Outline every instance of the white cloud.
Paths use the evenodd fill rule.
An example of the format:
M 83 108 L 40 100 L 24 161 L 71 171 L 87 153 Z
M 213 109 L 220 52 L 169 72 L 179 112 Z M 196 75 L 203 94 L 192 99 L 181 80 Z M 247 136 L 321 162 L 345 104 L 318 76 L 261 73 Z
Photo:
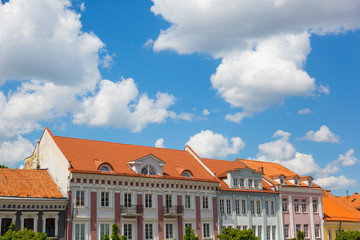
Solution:
M 164 141 L 164 139 L 162 138 L 158 138 L 160 139 L 157 139 L 155 143 L 155 147 L 160 148 L 165 148 Z
M 343 166 L 352 166 L 358 162 L 359 162 L 359 158 L 358 160 L 354 155 L 355 150 L 353 149 L 349 149 L 346 153 L 345 155 L 340 154 L 338 160 L 339 161 L 340 161 Z
M 219 95 L 233 107 L 243 108 L 241 112 L 226 116 L 227 120 L 238 123 L 244 118 L 265 110 L 275 104 L 280 104 L 286 99 L 293 96 L 315 96 L 321 93 L 329 94 L 329 87 L 316 84 L 314 79 L 304 70 L 306 59 L 311 50 L 310 43 L 311 34 L 335 34 L 360 28 L 360 2 L 349 0 L 340 1 L 334 0 L 297 1 L 277 0 L 260 0 L 255 3 L 250 0 L 241 1 L 231 0 L 225 4 L 218 0 L 199 0 L 169 1 L 153 0 L 152 12 L 156 15 L 160 15 L 171 24 L 169 28 L 162 31 L 155 41 L 148 41 L 155 51 L 172 50 L 182 54 L 188 54 L 196 52 L 207 53 L 216 58 L 222 58 L 222 62 L 211 78 L 212 85 Z
M 316 184 L 320 185 L 321 187 L 325 189 L 338 190 L 342 190 L 347 189 L 351 187 L 356 187 L 357 182 L 356 181 L 355 179 L 350 179 L 344 176 L 345 175 L 340 175 L 339 177 L 331 176 L 318 178 L 315 180 Z
M 80 86 L 87 89 L 92 89 L 101 77 L 98 69 L 99 59 L 98 53 L 104 46 L 101 40 L 93 34 L 84 32 L 81 29 L 80 15 L 69 9 L 71 2 L 66 0 L 35 0 L 31 1 L 23 0 L 11 0 L 6 3 L 0 3 L 0 66 L 2 66 L 0 72 L 0 85 L 9 80 L 23 80 L 34 79 L 50 81 L 58 85 L 63 85 Z
M 139 96 L 138 90 L 133 79 L 129 78 L 116 83 L 106 80 L 101 81 L 98 91 L 92 96 L 88 96 L 83 100 L 81 109 L 75 113 L 73 122 L 76 124 L 86 124 L 96 126 L 107 126 L 129 128 L 135 132 L 140 132 L 148 123 L 160 123 L 165 121 L 170 116 L 170 112 L 166 109 L 173 104 L 175 100 L 173 96 L 165 93 L 157 93 L 156 99 L 151 99 L 145 94 Z
M 308 108 L 306 108 L 298 110 L 298 114 L 302 115 L 305 114 L 309 114 L 313 112 Z
M 211 112 L 207 109 L 203 109 L 202 114 L 204 116 L 208 116 L 210 113 Z
M 0 163 L 9 167 L 16 167 L 16 165 L 24 161 L 24 158 L 30 156 L 32 152 L 34 147 L 33 146 L 28 140 L 23 138 L 19 135 L 16 140 L 11 140 L 2 142 L 0 145 Z
M 86 8 L 85 3 L 86 2 L 82 2 L 80 5 L 80 9 L 81 11 L 85 11 Z
M 210 130 L 205 130 L 192 136 L 186 144 L 190 146 L 200 156 L 206 158 L 224 158 L 231 154 L 238 154 L 240 150 L 244 148 L 245 144 L 240 137 L 234 137 L 229 140 L 229 139 L 218 133 L 214 133 Z
M 313 131 L 309 131 L 303 139 L 318 142 L 324 142 L 339 143 L 339 139 L 340 139 L 337 135 L 331 132 L 330 130 L 326 125 L 322 125 L 319 130 L 315 132 Z

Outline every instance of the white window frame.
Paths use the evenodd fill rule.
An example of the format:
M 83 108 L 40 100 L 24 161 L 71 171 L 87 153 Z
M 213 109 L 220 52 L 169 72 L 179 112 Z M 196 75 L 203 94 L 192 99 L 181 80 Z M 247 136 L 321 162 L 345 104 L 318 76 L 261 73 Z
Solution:
M 308 224 L 304 224 L 303 227 L 305 238 L 309 238 L 309 225 Z
M 241 211 L 242 215 L 246 215 L 247 213 L 247 206 L 246 205 L 247 203 L 245 199 L 241 199 Z
M 225 199 L 220 199 L 220 214 L 225 214 Z
M 318 200 L 317 199 L 313 199 L 313 203 L 312 201 L 313 207 L 313 211 L 314 213 L 318 213 Z
M 10 218 L 12 219 L 12 223 L 14 223 L 15 225 L 16 221 L 16 211 L 7 211 L 3 212 L 0 212 L 0 234 L 1 232 L 2 219 L 4 218 Z
M 135 224 L 132 222 L 124 222 L 122 225 L 122 230 L 121 235 L 127 236 L 125 234 L 125 226 L 126 224 L 127 229 L 130 224 L 131 227 L 131 238 L 126 238 L 129 240 L 133 240 L 134 238 L 135 231 L 133 230 L 135 230 L 134 227 Z M 128 229 L 126 230 L 128 231 Z
M 285 239 L 289 239 L 290 238 L 289 231 L 289 224 L 285 224 L 284 227 L 284 237 Z
M 235 210 L 237 215 L 240 215 L 241 213 L 241 206 L 240 199 L 236 199 L 235 202 Z
M 299 200 L 300 199 L 294 199 L 294 209 L 295 213 L 300 213 Z
M 232 212 L 231 203 L 231 199 L 226 199 L 226 214 L 230 215 Z
M 72 235 L 74 236 L 71 238 L 75 240 L 76 238 L 76 225 L 79 224 L 83 224 L 84 226 L 84 236 L 85 240 L 88 239 L 89 239 L 87 228 L 87 223 L 82 221 L 75 221 L 73 227 L 74 227 L 72 233 L 73 231 Z
M 80 189 L 76 189 L 75 192 L 74 205 L 77 207 L 81 207 L 79 208 L 86 207 L 87 207 L 87 190 Z M 84 204 L 83 205 L 79 204 L 78 205 L 77 199 L 78 193 L 79 193 L 82 192 L 84 193 L 83 198 L 84 198 L 83 200 Z M 80 198 L 79 203 L 81 203 L 81 199 Z
M 261 215 L 261 202 L 262 201 L 258 200 L 256 202 L 256 213 L 257 215 Z
M 192 199 L 191 195 L 186 194 L 184 197 L 185 202 L 184 203 L 184 208 L 187 209 L 191 209 L 192 207 Z
M 315 236 L 316 238 L 320 238 L 320 224 L 315 224 Z
M 109 222 L 100 222 L 99 225 L 99 239 L 103 239 L 103 236 L 101 234 L 101 226 L 104 225 L 108 225 L 109 227 L 109 234 L 108 232 L 109 237 L 111 237 L 112 229 L 112 224 Z
M 286 213 L 289 211 L 288 206 L 288 199 L 287 198 L 283 198 L 282 201 L 282 211 Z
M 100 191 L 100 196 L 99 194 L 100 200 L 100 207 L 103 208 L 110 208 L 112 207 L 112 203 L 111 192 L 109 191 Z M 108 205 L 106 206 L 107 205 L 103 205 L 102 199 L 103 201 L 103 196 L 102 196 L 103 194 L 107 195 L 107 199 L 108 197 L 107 201 Z
M 301 202 L 302 206 L 302 211 L 303 213 L 307 213 L 307 203 L 306 199 L 302 199 L 302 204 Z
M 165 225 L 165 229 L 164 234 L 165 234 L 164 238 L 165 240 L 174 239 L 175 237 L 174 238 L 175 234 L 174 227 L 175 224 L 171 222 L 166 222 Z M 171 234 L 170 235 L 170 231 L 169 231 L 169 235 L 168 236 L 168 226 L 171 226 L 171 228 L 170 228 L 169 229 L 170 230 L 171 229 Z
M 147 240 L 152 239 L 150 240 L 154 239 L 155 233 L 154 235 L 155 231 L 154 223 L 152 223 L 146 222 L 144 225 L 144 239 Z M 147 225 L 150 226 L 151 226 L 151 238 L 146 238 L 147 231 L 148 229 L 147 230 Z
M 46 219 L 50 218 L 54 218 L 55 220 L 55 235 L 53 236 L 49 236 L 49 238 L 54 237 L 58 237 L 58 228 L 59 216 L 59 212 L 43 212 L 42 220 L 43 222 L 43 227 L 42 225 L 43 232 L 46 232 Z
M 147 208 L 154 208 L 153 199 L 153 194 L 149 193 L 145 193 L 144 198 L 144 207 Z
M 255 200 L 251 200 L 250 202 L 251 208 L 251 215 L 255 215 L 256 211 L 255 201 L 256 202 Z
M 271 215 L 275 215 L 275 201 L 270 201 L 270 202 L 271 212 L 270 210 Z
M 38 232 L 38 212 L 21 212 L 20 220 L 21 222 L 21 230 L 25 229 L 24 228 L 24 220 L 30 218 L 34 219 L 34 227 L 33 231 L 36 232 Z M 1 221 L 0 223 L 1 225 Z
M 203 239 L 211 239 L 212 234 L 211 229 L 211 224 L 207 222 L 203 223 L 203 229 L 202 233 Z M 205 226 L 209 227 L 207 228 L 209 229 L 205 229 Z M 204 232 L 207 230 L 208 230 L 208 232 Z
M 209 210 L 210 208 L 209 200 L 209 196 L 202 196 L 202 209 L 204 209 Z
M 133 194 L 129 192 L 125 192 L 124 195 L 124 201 L 123 199 L 124 203 L 124 207 L 132 207 L 133 203 Z M 130 202 L 129 199 L 129 195 L 130 197 Z
M 276 240 L 276 225 L 272 225 L 274 226 L 271 226 L 272 236 L 272 240 Z

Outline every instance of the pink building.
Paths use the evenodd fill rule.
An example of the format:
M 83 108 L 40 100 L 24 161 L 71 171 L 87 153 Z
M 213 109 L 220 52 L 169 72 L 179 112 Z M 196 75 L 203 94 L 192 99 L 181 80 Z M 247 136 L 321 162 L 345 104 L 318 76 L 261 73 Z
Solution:
M 267 183 L 275 187 L 275 188 L 280 194 L 280 200 L 282 212 L 282 217 L 279 222 L 282 226 L 282 239 L 288 239 L 296 237 L 297 230 L 302 230 L 305 234 L 305 239 L 317 240 L 324 239 L 323 234 L 323 218 L 322 195 L 322 189 L 312 182 L 313 178 L 309 176 L 304 177 L 300 176 L 279 164 L 275 163 L 239 159 L 237 160 L 254 169 L 262 169 L 264 178 Z

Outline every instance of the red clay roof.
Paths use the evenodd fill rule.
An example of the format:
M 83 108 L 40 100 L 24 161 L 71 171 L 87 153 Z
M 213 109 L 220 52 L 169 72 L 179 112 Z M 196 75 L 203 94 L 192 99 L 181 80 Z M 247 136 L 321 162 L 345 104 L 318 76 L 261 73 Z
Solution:
M 113 168 L 114 174 L 127 174 L 132 175 L 134 174 L 141 175 L 134 172 L 127 164 L 138 159 L 151 154 L 155 156 L 166 163 L 163 169 L 163 173 L 169 177 L 180 178 L 190 180 L 190 178 L 182 177 L 179 169 L 189 170 L 193 174 L 193 178 L 191 180 L 205 180 L 215 182 L 214 178 L 192 157 L 190 153 L 184 150 L 177 150 L 161 148 L 133 145 L 109 142 L 72 138 L 55 136 L 47 129 L 52 136 L 55 142 L 66 158 L 70 162 L 72 167 L 71 171 L 87 172 L 91 173 L 98 172 L 99 161 L 109 163 Z
M 323 190 L 323 194 L 322 201 L 323 199 L 324 219 L 326 221 L 340 221 L 355 222 L 359 222 L 360 220 L 360 212 L 355 209 L 339 199 L 338 199 L 330 193 Z
M 39 170 L 17 169 L 12 169 L 0 168 L 0 196 L 5 197 L 21 197 L 44 198 L 63 198 L 63 196 L 59 190 L 57 186 L 53 181 L 47 171 L 48 170 Z
M 342 196 L 336 197 L 337 199 L 347 203 L 349 205 L 354 208 L 359 209 L 360 209 L 360 194 L 353 194 L 355 195 L 347 196 Z
M 242 163 L 237 161 L 228 161 L 224 160 L 210 159 L 202 158 L 203 163 L 213 172 L 215 173 L 217 177 L 221 184 L 220 189 L 220 190 L 227 191 L 238 191 L 259 192 L 265 192 L 263 191 L 274 193 L 276 192 L 272 190 L 270 185 L 263 180 L 262 181 L 263 186 L 263 190 L 245 189 L 231 188 L 220 178 L 225 177 L 226 177 L 228 171 L 232 171 L 238 169 L 250 169 Z

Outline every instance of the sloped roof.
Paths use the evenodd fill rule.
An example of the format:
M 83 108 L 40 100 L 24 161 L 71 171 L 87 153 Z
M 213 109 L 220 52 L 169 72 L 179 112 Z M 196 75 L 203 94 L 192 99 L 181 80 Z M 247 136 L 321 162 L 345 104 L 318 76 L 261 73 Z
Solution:
M 339 199 L 338 199 L 330 193 L 323 190 L 323 194 L 322 201 L 323 199 L 324 219 L 326 221 L 340 221 L 355 222 L 359 222 L 360 220 L 360 212 L 355 209 Z
M 260 161 L 254 160 L 236 159 L 236 161 L 244 163 L 247 166 L 256 170 L 260 168 L 261 166 L 263 169 L 263 174 L 269 179 L 277 178 L 283 175 L 288 179 L 292 179 L 296 176 L 297 176 L 302 180 L 309 178 L 311 176 L 306 176 L 304 177 L 299 175 L 287 168 L 277 163 Z M 299 187 L 287 180 L 285 180 L 286 186 L 290 186 Z M 305 187 L 310 187 L 306 184 L 300 181 L 298 186 Z M 313 182 L 311 187 L 319 188 L 319 186 L 314 183 Z M 278 184 L 280 183 L 275 183 Z
M 336 197 L 337 199 L 347 203 L 349 205 L 354 208 L 359 209 L 360 209 L 360 194 L 353 194 L 355 195 L 347 196 L 338 196 Z
M 71 162 L 71 167 L 70 171 L 74 172 L 97 173 L 101 173 L 98 169 L 98 162 L 105 162 L 111 165 L 113 169 L 113 172 L 108 174 L 122 174 L 144 176 L 133 171 L 127 164 L 150 154 L 165 162 L 163 169 L 164 176 L 152 176 L 146 175 L 146 177 L 162 177 L 189 180 L 198 180 L 215 181 L 213 177 L 192 157 L 190 153 L 184 150 L 177 150 L 144 146 L 126 144 L 82 139 L 56 136 L 52 135 L 49 129 L 47 129 L 51 135 L 55 142 L 66 158 L 67 160 Z M 189 170 L 193 174 L 193 178 L 182 177 L 179 169 Z
M 216 174 L 217 178 L 221 184 L 220 189 L 220 190 L 227 191 L 238 191 L 259 192 L 269 192 L 274 193 L 276 192 L 272 190 L 270 185 L 263 180 L 262 179 L 263 190 L 247 189 L 230 188 L 221 178 L 226 177 L 228 171 L 233 171 L 239 169 L 251 169 L 249 170 L 253 171 L 255 170 L 249 168 L 242 163 L 237 161 L 228 161 L 224 160 L 210 159 L 202 158 L 203 163 L 213 172 Z
M 57 186 L 53 181 L 47 171 L 48 170 L 39 170 L 17 169 L 12 169 L 0 168 L 0 196 L 5 197 L 21 197 L 44 198 L 63 198 L 63 196 L 59 190 Z

